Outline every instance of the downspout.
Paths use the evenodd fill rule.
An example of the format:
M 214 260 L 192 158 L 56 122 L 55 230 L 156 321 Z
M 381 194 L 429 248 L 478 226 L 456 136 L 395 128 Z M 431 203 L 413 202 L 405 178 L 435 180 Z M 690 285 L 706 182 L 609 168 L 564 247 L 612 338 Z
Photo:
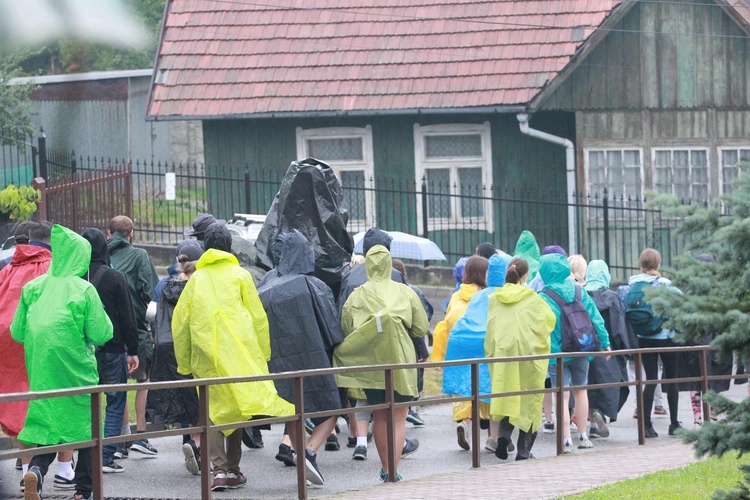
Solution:
M 566 148 L 566 184 L 568 204 L 568 227 L 569 231 L 568 250 L 569 255 L 577 253 L 576 200 L 575 194 L 576 189 L 575 168 L 575 145 L 568 139 L 560 137 L 538 130 L 529 127 L 529 114 L 522 113 L 517 115 L 521 133 L 533 137 L 555 144 L 562 146 Z

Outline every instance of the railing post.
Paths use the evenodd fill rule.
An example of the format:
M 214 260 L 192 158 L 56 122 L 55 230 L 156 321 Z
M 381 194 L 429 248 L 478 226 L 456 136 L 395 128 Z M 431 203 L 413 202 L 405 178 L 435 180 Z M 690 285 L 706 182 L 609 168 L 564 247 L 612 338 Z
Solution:
M 707 360 L 708 350 L 708 346 L 704 346 L 701 351 L 700 356 L 700 372 L 701 376 L 702 408 L 704 422 L 711 422 L 710 405 L 705 401 L 705 396 L 709 389 L 708 374 L 708 365 Z
M 609 222 L 609 212 L 608 191 L 605 186 L 603 193 L 603 197 L 602 201 L 603 207 L 603 215 L 604 249 L 604 261 L 609 264 L 611 263 L 610 256 L 610 245 Z
M 568 411 L 564 404 L 564 369 L 563 362 L 564 358 L 561 356 L 556 358 L 556 375 L 557 379 L 556 406 L 556 426 L 557 430 L 556 435 L 556 451 L 557 455 L 562 455 L 564 446 L 564 422 L 563 411 Z
M 245 169 L 244 174 L 244 185 L 245 207 L 245 213 L 249 214 L 252 213 L 251 206 L 251 199 L 250 178 L 250 174 L 249 169 Z
M 389 482 L 397 482 L 396 459 L 395 426 L 395 413 L 393 405 L 394 403 L 394 382 L 392 369 L 385 369 L 385 382 L 386 402 L 388 403 L 386 424 L 387 436 L 387 461 L 389 478 Z
M 40 200 L 37 205 L 38 219 L 41 220 L 47 220 L 47 214 L 46 191 L 46 181 L 41 177 L 36 177 L 32 183 L 32 187 L 40 191 Z
M 291 423 L 296 429 L 294 442 L 292 443 L 295 449 L 297 457 L 297 487 L 299 500 L 306 500 L 307 494 L 305 451 L 306 447 L 305 439 L 304 392 L 303 377 L 299 376 L 294 378 L 294 398 L 295 412 L 297 419 Z
M 211 484 L 210 447 L 210 441 L 209 396 L 209 389 L 207 385 L 198 385 L 199 409 L 199 424 L 202 428 L 200 436 L 200 460 L 201 482 L 201 498 L 204 500 L 210 500 L 211 496 Z
M 92 438 L 96 443 L 91 451 L 92 485 L 92 497 L 97 500 L 104 499 L 103 488 L 103 474 L 102 439 L 103 435 L 101 413 L 101 393 L 95 392 L 91 394 L 91 410 Z
M 39 167 L 39 175 L 46 180 L 48 177 L 47 152 L 46 149 L 46 136 L 44 132 L 43 128 L 40 128 L 40 134 L 38 138 L 38 145 Z
M 480 402 L 479 397 L 479 367 L 478 363 L 474 362 L 471 365 L 472 404 L 472 427 L 471 425 L 472 433 L 472 468 L 480 468 L 480 411 L 479 406 Z M 491 420 L 489 425 L 492 425 Z
M 426 176 L 423 176 L 422 180 L 421 193 L 422 215 L 422 235 L 424 238 L 428 238 L 428 211 L 427 188 L 427 183 Z
M 635 356 L 636 387 L 636 409 L 638 417 L 637 421 L 638 435 L 638 445 L 645 445 L 645 420 L 643 394 L 643 378 L 642 355 L 639 351 Z

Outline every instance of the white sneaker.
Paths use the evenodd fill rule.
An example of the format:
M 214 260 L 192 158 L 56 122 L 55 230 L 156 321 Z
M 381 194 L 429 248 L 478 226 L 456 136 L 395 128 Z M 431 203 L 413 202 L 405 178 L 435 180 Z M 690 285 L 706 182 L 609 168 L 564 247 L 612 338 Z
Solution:
M 578 449 L 590 449 L 594 447 L 592 442 L 586 437 L 587 438 L 580 438 L 579 440 Z
M 572 442 L 568 441 L 565 441 L 563 447 L 563 454 L 571 454 L 573 450 L 573 446 Z

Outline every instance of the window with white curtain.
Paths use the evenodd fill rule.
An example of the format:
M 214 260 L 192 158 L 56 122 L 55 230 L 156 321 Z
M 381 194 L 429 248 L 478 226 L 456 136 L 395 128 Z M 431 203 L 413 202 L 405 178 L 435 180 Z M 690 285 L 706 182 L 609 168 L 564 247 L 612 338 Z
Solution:
M 708 199 L 709 189 L 709 180 L 708 149 L 672 149 L 654 148 L 653 153 L 654 187 L 657 192 L 675 195 L 680 200 L 686 203 L 693 201 L 704 201 Z
M 643 167 L 641 150 L 637 149 L 585 149 L 585 165 L 588 178 L 588 194 L 602 196 L 606 187 L 609 198 L 641 199 L 643 186 L 642 177 Z
M 739 164 L 750 164 L 750 147 L 742 148 L 721 148 L 719 154 L 721 164 L 720 177 L 722 194 L 731 194 L 734 190 L 733 181 L 739 177 L 740 173 Z

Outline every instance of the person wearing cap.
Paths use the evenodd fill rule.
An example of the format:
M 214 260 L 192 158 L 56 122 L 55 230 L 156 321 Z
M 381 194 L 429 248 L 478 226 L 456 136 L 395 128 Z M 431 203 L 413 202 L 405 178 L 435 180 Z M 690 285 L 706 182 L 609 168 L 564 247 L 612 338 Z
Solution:
M 16 246 L 29 243 L 29 231 L 32 226 L 34 222 L 29 221 L 25 221 L 18 224 L 15 229 L 14 234 L 14 239 Z M 11 262 L 12 255 L 0 260 L 0 271 L 7 265 Z
M 205 234 L 209 226 L 214 223 L 224 221 L 217 220 L 212 214 L 204 213 L 196 216 L 192 223 L 192 228 L 185 231 L 184 236 L 194 236 L 202 248 L 204 247 L 204 242 Z

